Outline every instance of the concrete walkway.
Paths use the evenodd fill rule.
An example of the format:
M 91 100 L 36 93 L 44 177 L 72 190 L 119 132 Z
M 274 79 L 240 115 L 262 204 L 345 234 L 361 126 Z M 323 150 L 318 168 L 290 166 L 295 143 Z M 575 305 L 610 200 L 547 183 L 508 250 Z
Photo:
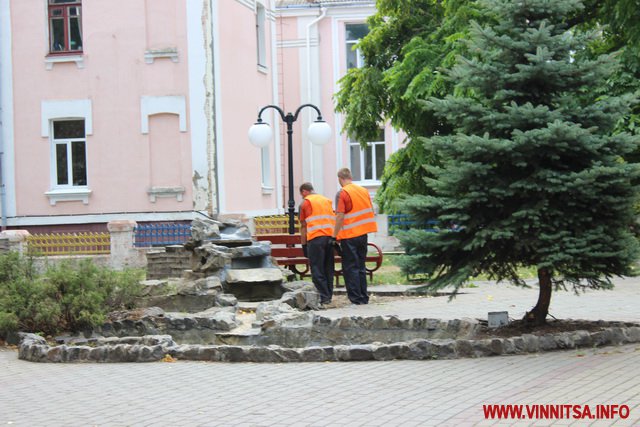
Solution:
M 447 297 L 433 297 L 411 298 L 376 303 L 375 295 L 377 290 L 383 295 L 389 290 L 393 291 L 396 286 L 374 286 L 370 288 L 374 296 L 369 305 L 325 310 L 324 315 L 338 317 L 355 313 L 363 316 L 378 315 L 396 315 L 403 318 L 425 317 L 444 319 L 453 319 L 462 317 L 487 319 L 487 313 L 493 311 L 508 311 L 511 319 L 519 319 L 536 304 L 538 296 L 537 284 L 533 283 L 531 288 L 520 288 L 508 284 L 491 282 L 474 282 L 474 287 L 463 288 L 452 301 Z M 553 293 L 549 314 L 559 319 L 578 319 L 640 322 L 640 278 L 619 278 L 614 280 L 614 290 L 588 290 L 577 295 L 571 290 L 566 291 L 562 290 Z
M 0 349 L 0 425 L 31 426 L 458 426 L 556 426 L 640 426 L 640 345 L 616 347 L 477 359 L 334 363 L 242 364 L 192 362 L 133 364 L 38 364 L 18 360 L 15 350 Z M 519 318 L 536 303 L 537 291 L 490 283 L 479 283 L 450 302 L 445 297 L 409 299 L 322 311 L 327 316 L 393 314 L 403 317 L 486 318 L 487 312 L 507 310 L 512 318 Z M 559 318 L 618 320 L 640 322 L 640 279 L 617 280 L 614 291 L 588 291 L 578 297 L 571 292 L 558 292 L 552 297 L 551 314 Z M 571 416 L 549 419 L 485 419 L 483 404 L 528 405 L 530 410 L 536 405 L 589 405 L 595 415 L 596 405 L 627 405 L 629 413 L 625 420 L 618 415 L 610 419 L 576 419 Z

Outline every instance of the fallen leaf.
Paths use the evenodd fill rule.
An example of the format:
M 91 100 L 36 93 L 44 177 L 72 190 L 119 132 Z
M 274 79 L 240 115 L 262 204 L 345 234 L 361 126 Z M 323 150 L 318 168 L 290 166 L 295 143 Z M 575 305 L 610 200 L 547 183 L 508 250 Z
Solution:
M 160 361 L 165 362 L 172 363 L 177 361 L 177 359 L 173 358 L 170 354 L 166 354 L 162 360 Z

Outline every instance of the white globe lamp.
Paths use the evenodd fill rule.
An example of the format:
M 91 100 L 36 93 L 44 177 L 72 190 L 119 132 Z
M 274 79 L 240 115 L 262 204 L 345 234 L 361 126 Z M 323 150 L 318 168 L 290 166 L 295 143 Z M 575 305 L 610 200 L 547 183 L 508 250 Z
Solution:
M 262 148 L 268 146 L 273 136 L 272 130 L 269 124 L 264 122 L 258 122 L 250 127 L 248 134 L 249 139 L 252 144 L 257 147 Z
M 317 120 L 310 125 L 308 129 L 308 137 L 311 142 L 316 145 L 323 145 L 329 142 L 331 138 L 332 134 L 332 129 L 325 121 L 321 120 Z

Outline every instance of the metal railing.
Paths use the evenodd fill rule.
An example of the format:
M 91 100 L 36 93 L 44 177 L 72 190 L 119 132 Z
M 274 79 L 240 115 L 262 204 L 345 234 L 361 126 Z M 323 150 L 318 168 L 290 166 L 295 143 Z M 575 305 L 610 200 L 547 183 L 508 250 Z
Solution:
M 273 215 L 271 216 L 266 216 L 256 217 L 252 220 L 254 221 L 255 235 L 282 234 L 288 234 L 289 230 L 289 219 L 288 215 Z M 295 219 L 295 234 L 300 234 L 300 224 L 297 216 Z
M 30 254 L 47 256 L 56 255 L 89 255 L 110 254 L 111 250 L 110 235 L 108 232 L 78 232 L 76 233 L 52 233 L 34 234 L 27 237 L 28 250 Z
M 440 231 L 437 220 L 431 220 L 419 222 L 411 218 L 411 216 L 407 214 L 388 214 L 388 230 L 389 235 L 394 235 L 398 231 L 405 231 L 411 229 L 422 229 L 429 232 L 436 232 Z
M 191 224 L 173 223 L 156 223 L 152 224 L 140 224 L 135 227 L 134 232 L 134 247 L 164 246 L 171 245 L 179 245 L 184 243 L 191 238 Z

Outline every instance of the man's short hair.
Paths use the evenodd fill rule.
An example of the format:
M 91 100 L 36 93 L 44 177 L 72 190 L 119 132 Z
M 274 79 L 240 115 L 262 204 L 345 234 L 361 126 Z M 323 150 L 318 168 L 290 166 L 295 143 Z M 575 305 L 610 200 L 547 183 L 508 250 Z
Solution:
M 337 174 L 338 178 L 345 179 L 352 179 L 352 175 L 350 169 L 348 168 L 343 168 L 339 170 Z
M 304 190 L 312 192 L 314 191 L 313 185 L 307 181 L 300 186 L 299 191 L 300 192 L 304 191 Z

